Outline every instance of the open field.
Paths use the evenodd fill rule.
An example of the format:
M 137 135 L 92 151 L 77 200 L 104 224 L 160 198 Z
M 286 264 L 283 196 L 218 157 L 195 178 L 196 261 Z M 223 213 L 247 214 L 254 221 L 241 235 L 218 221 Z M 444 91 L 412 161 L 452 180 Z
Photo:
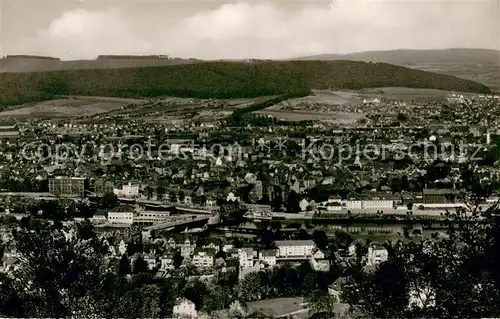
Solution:
M 467 93 L 447 91 L 442 90 L 428 89 L 421 89 L 402 87 L 385 87 L 381 88 L 364 89 L 360 90 L 355 93 L 362 99 L 365 98 L 373 98 L 377 97 L 389 100 L 416 101 L 445 101 L 447 96 L 453 93 L 459 93 L 465 96 L 471 96 L 474 94 Z
M 38 103 L 9 108 L 6 110 L 0 113 L 0 117 L 4 118 L 8 117 L 15 118 L 25 117 L 36 118 L 43 118 L 47 117 L 54 118 L 65 118 L 90 116 L 115 110 L 130 104 L 143 103 L 141 100 L 103 97 L 102 97 L 76 97 L 70 98 L 45 101 Z
M 200 122 L 214 122 L 229 117 L 234 111 L 248 106 L 257 103 L 268 100 L 275 96 L 262 96 L 264 97 L 232 99 L 206 99 L 178 98 L 172 97 L 152 100 L 145 104 L 138 104 L 108 112 L 105 116 L 113 118 L 134 119 L 140 119 L 149 123 L 163 124 L 167 123 L 174 124 L 179 123 L 185 120 L 192 120 Z
M 313 90 L 311 95 L 304 97 L 292 99 L 279 103 L 256 113 L 273 116 L 283 121 L 324 121 L 344 125 L 352 124 L 365 117 L 363 113 L 359 112 L 350 111 L 348 105 L 357 105 L 362 104 L 364 99 L 380 98 L 385 100 L 420 101 L 443 101 L 453 92 L 433 89 L 421 89 L 401 87 L 384 87 L 345 91 L 319 90 Z M 467 96 L 472 94 L 462 93 Z
M 442 73 L 460 78 L 471 80 L 484 84 L 493 90 L 500 91 L 500 58 L 499 56 L 496 64 L 476 64 L 472 63 L 468 64 L 456 63 L 451 62 L 447 63 L 425 63 L 409 64 L 404 66 L 430 72 Z
M 274 299 L 262 300 L 248 303 L 248 307 L 253 311 L 261 310 L 267 314 L 271 314 L 277 317 L 305 309 L 306 308 L 302 305 L 303 301 L 303 298 L 278 298 Z

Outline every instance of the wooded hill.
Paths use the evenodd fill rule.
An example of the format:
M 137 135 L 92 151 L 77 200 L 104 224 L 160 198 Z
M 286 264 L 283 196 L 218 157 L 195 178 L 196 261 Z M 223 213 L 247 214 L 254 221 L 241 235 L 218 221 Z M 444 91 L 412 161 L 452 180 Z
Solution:
M 0 106 L 20 104 L 50 99 L 60 95 L 74 95 L 107 96 L 133 98 L 168 96 L 203 98 L 242 98 L 292 93 L 312 89 L 358 89 L 374 87 L 399 87 L 426 88 L 466 92 L 489 93 L 489 88 L 479 83 L 449 76 L 402 67 L 384 63 L 371 63 L 351 61 L 257 61 L 252 63 L 240 62 L 209 62 L 171 66 L 111 69 L 78 70 L 31 73 L 0 73 Z

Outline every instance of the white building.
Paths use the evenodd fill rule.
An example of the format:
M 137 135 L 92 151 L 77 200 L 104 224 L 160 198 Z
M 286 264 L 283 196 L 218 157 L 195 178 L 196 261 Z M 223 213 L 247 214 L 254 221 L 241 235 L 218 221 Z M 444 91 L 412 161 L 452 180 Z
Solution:
M 392 200 L 363 200 L 362 203 L 362 209 L 375 209 L 379 210 L 388 209 L 393 209 L 394 207 L 394 201 Z
M 108 211 L 108 218 L 107 218 L 110 223 L 131 224 L 129 225 L 133 224 L 134 220 L 134 212 L 114 212 L 110 211 L 109 213 Z
M 233 194 L 235 193 L 230 192 L 227 197 L 226 199 L 228 202 L 232 202 L 239 201 L 239 197 L 237 197 Z
M 192 261 L 193 265 L 197 267 L 198 268 L 210 268 L 214 266 L 214 255 L 211 251 L 207 250 L 208 251 L 199 251 L 193 255 Z
M 306 211 L 308 206 L 309 206 L 309 202 L 305 199 L 302 199 L 299 204 L 300 208 L 302 212 Z
M 234 245 L 232 244 L 224 244 L 222 247 L 222 251 L 226 253 L 227 253 L 233 250 L 234 249 Z
M 178 299 L 175 306 L 173 308 L 173 314 L 174 318 L 179 318 L 186 319 L 197 318 L 198 316 L 195 305 L 192 301 L 185 299 Z
M 250 268 L 254 266 L 254 259 L 257 258 L 257 253 L 259 253 L 252 248 L 240 248 L 238 250 L 239 264 L 240 268 Z
M 139 194 L 139 186 L 137 185 L 133 185 L 133 184 L 129 182 L 128 184 L 122 185 L 122 189 L 114 189 L 113 192 L 119 197 L 137 197 Z
M 358 200 L 347 200 L 346 203 L 346 208 L 350 210 L 351 209 L 362 209 L 362 201 Z
M 121 256 L 127 252 L 127 246 L 123 239 L 122 239 L 119 244 L 118 249 L 118 251 L 120 255 Z
M 351 257 L 356 255 L 357 247 L 355 243 L 351 243 L 348 247 L 348 255 Z
M 214 250 L 215 253 L 218 253 L 220 251 L 220 247 L 219 245 L 212 242 L 210 243 L 202 246 L 203 250 L 204 249 Z
M 195 249 L 196 246 L 190 243 L 192 242 L 188 239 L 186 239 L 184 243 L 180 245 L 179 244 L 181 251 L 181 256 L 185 258 L 188 258 L 194 253 Z
M 330 202 L 326 204 L 326 207 L 327 211 L 341 211 L 343 207 L 342 206 L 340 203 L 334 202 Z
M 315 245 L 312 240 L 286 240 L 284 241 L 276 241 L 275 244 L 279 251 L 278 258 L 308 258 L 312 256 Z
M 370 266 L 375 266 L 379 264 L 388 260 L 388 252 L 386 248 L 382 246 L 374 244 L 373 244 L 368 248 L 367 261 L 367 265 Z
M 134 217 L 134 222 L 140 224 L 152 224 L 161 223 L 166 221 L 170 215 L 170 212 L 164 211 L 140 211 L 142 212 L 138 212 L 138 215 Z
M 157 264 L 156 258 L 155 258 L 153 254 L 152 256 L 144 256 L 144 260 L 147 264 L 149 269 L 151 270 L 155 268 Z
M 160 258 L 160 265 L 161 263 L 160 269 L 163 271 L 167 270 L 171 270 L 175 269 L 174 262 L 172 258 L 167 256 L 164 256 Z
M 277 258 L 278 250 L 274 249 L 270 249 L 268 250 L 264 250 L 260 252 L 259 260 L 262 262 L 263 262 L 269 266 L 269 267 L 273 267 L 276 266 L 277 262 Z

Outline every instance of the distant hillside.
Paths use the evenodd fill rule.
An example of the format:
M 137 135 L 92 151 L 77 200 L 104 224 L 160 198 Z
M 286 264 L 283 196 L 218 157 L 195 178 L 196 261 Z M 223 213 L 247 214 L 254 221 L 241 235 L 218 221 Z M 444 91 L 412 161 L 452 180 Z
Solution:
M 95 60 L 84 60 L 62 61 L 56 58 L 41 57 L 21 55 L 10 56 L 0 59 L 0 66 L 1 72 L 40 72 L 70 70 L 95 69 L 118 68 L 146 67 L 153 66 L 166 66 L 184 64 L 190 64 L 203 61 L 194 59 L 167 58 L 164 56 L 132 56 L 104 55 L 100 56 Z
M 490 92 L 487 87 L 478 83 L 449 76 L 416 70 L 383 63 L 371 63 L 348 61 L 262 61 L 253 63 L 231 62 L 209 62 L 161 67 L 86 70 L 28 73 L 0 73 L 0 105 L 9 105 L 49 99 L 58 95 L 112 96 L 117 97 L 134 98 L 158 96 L 170 96 L 208 98 L 237 98 L 265 96 L 292 93 L 312 89 L 358 89 L 374 87 L 398 87 L 427 88 L 468 92 Z
M 445 50 L 403 50 L 381 51 L 369 51 L 342 55 L 334 54 L 327 54 L 297 58 L 297 60 L 344 60 L 381 62 L 399 65 L 422 70 L 450 75 L 483 83 L 493 89 L 500 90 L 500 51 L 481 49 L 447 49 Z
M 36 59 L 43 60 L 47 60 L 60 61 L 60 59 L 58 58 L 44 56 L 26 55 L 9 55 L 5 58 L 8 59 L 25 59 L 38 60 Z
M 433 50 L 402 50 L 376 51 L 370 51 L 346 54 L 341 55 L 337 54 L 327 54 L 297 58 L 296 60 L 354 60 L 378 62 L 407 65 L 411 64 L 432 63 L 451 63 L 474 64 L 495 64 L 500 65 L 500 51 L 483 49 L 455 49 Z

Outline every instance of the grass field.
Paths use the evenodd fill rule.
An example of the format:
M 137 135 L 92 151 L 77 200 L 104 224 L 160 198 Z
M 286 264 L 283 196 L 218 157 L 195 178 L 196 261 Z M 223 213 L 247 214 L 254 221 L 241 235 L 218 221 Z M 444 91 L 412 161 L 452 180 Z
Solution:
M 301 310 L 306 308 L 302 305 L 303 301 L 303 298 L 280 298 L 264 300 L 257 301 L 248 303 L 248 308 L 254 311 L 259 309 L 268 314 L 272 314 L 274 317 L 278 317 Z
M 132 99 L 113 98 L 105 97 L 74 97 L 76 98 L 71 98 L 52 100 L 37 103 L 18 107 L 11 107 L 0 113 L 0 118 L 23 118 L 27 117 L 34 118 L 66 118 L 90 116 L 107 112 L 119 109 L 130 104 L 142 103 L 144 101 Z
M 472 63 L 468 64 L 451 62 L 447 63 L 419 63 L 406 65 L 407 67 L 426 71 L 440 73 L 454 76 L 460 78 L 476 81 L 484 84 L 493 90 L 500 91 L 500 57 L 498 57 L 496 64 L 480 64 Z
M 349 108 L 345 105 L 358 105 L 362 103 L 364 99 L 381 98 L 385 100 L 420 101 L 445 101 L 447 96 L 453 92 L 449 91 L 430 89 L 422 89 L 402 87 L 382 87 L 348 91 L 313 90 L 313 94 L 305 97 L 291 99 L 257 112 L 258 113 L 273 116 L 283 121 L 323 121 L 343 125 L 347 125 L 352 124 L 365 117 L 363 113 L 359 113 L 349 112 Z M 466 96 L 473 94 L 467 93 L 462 93 Z

